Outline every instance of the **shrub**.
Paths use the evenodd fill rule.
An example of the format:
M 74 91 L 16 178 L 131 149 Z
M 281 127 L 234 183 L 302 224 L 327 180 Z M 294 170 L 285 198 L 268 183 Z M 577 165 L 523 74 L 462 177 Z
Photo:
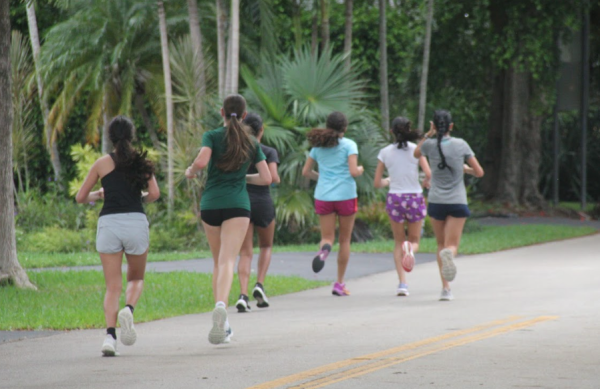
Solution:
M 17 235 L 17 245 L 19 250 L 33 252 L 54 252 L 65 253 L 87 251 L 95 250 L 95 233 L 91 233 L 90 230 L 82 230 L 78 231 L 56 227 L 47 227 L 42 230 L 28 234 L 24 234 L 21 230 Z

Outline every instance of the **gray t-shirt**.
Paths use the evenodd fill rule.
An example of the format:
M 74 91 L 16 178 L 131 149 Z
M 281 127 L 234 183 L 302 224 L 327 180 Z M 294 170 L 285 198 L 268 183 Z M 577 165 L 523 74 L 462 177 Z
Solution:
M 440 170 L 438 166 L 441 162 L 440 154 L 437 146 L 437 139 L 427 139 L 423 144 L 421 148 L 422 154 L 428 157 L 432 173 L 431 188 L 429 192 L 428 201 L 432 203 L 447 204 L 467 204 L 467 200 L 466 189 L 464 183 L 464 179 L 463 164 L 474 154 L 467 142 L 460 138 L 448 137 L 442 138 L 441 147 L 448 167 Z

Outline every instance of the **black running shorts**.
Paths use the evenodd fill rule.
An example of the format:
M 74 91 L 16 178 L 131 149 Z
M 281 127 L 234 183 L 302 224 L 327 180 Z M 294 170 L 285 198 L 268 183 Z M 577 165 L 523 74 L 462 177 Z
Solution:
M 241 217 L 245 217 L 250 218 L 250 211 L 240 208 L 229 208 L 225 209 L 201 210 L 201 217 L 202 221 L 209 225 L 214 226 L 221 226 L 224 221 L 234 218 Z
M 251 211 L 250 222 L 254 224 L 256 227 L 265 228 L 269 226 L 271 222 L 275 219 L 275 208 L 272 200 L 270 197 L 266 199 L 255 199 L 257 200 L 251 198 Z

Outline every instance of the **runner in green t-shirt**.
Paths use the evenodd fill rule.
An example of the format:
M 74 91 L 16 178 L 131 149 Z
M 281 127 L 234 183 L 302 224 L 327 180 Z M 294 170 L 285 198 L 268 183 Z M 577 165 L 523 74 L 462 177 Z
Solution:
M 224 99 L 221 115 L 224 120 L 224 127 L 206 132 L 203 137 L 201 150 L 191 166 L 186 169 L 185 176 L 190 179 L 195 178 L 199 170 L 207 168 L 207 180 L 201 201 L 201 217 L 214 261 L 213 278 L 213 288 L 216 304 L 213 314 L 213 326 L 209 334 L 209 342 L 216 344 L 228 342 L 232 332 L 228 322 L 226 309 L 233 278 L 235 262 L 246 234 L 250 219 L 250 204 L 246 184 L 261 185 L 269 185 L 272 179 L 264 155 L 257 142 L 241 123 L 246 114 L 246 101 L 241 95 L 231 95 Z M 258 174 L 247 174 L 249 164 L 255 164 Z

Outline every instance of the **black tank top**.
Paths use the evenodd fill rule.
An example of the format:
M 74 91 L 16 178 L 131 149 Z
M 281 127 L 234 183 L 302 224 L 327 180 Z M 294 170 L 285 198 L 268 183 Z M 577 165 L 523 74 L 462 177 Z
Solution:
M 101 179 L 102 186 L 104 189 L 104 201 L 100 216 L 123 213 L 145 213 L 142 204 L 142 200 L 141 193 L 133 189 L 123 170 L 120 170 L 116 168 Z M 115 161 L 115 157 L 114 153 L 110 153 L 111 158 Z

